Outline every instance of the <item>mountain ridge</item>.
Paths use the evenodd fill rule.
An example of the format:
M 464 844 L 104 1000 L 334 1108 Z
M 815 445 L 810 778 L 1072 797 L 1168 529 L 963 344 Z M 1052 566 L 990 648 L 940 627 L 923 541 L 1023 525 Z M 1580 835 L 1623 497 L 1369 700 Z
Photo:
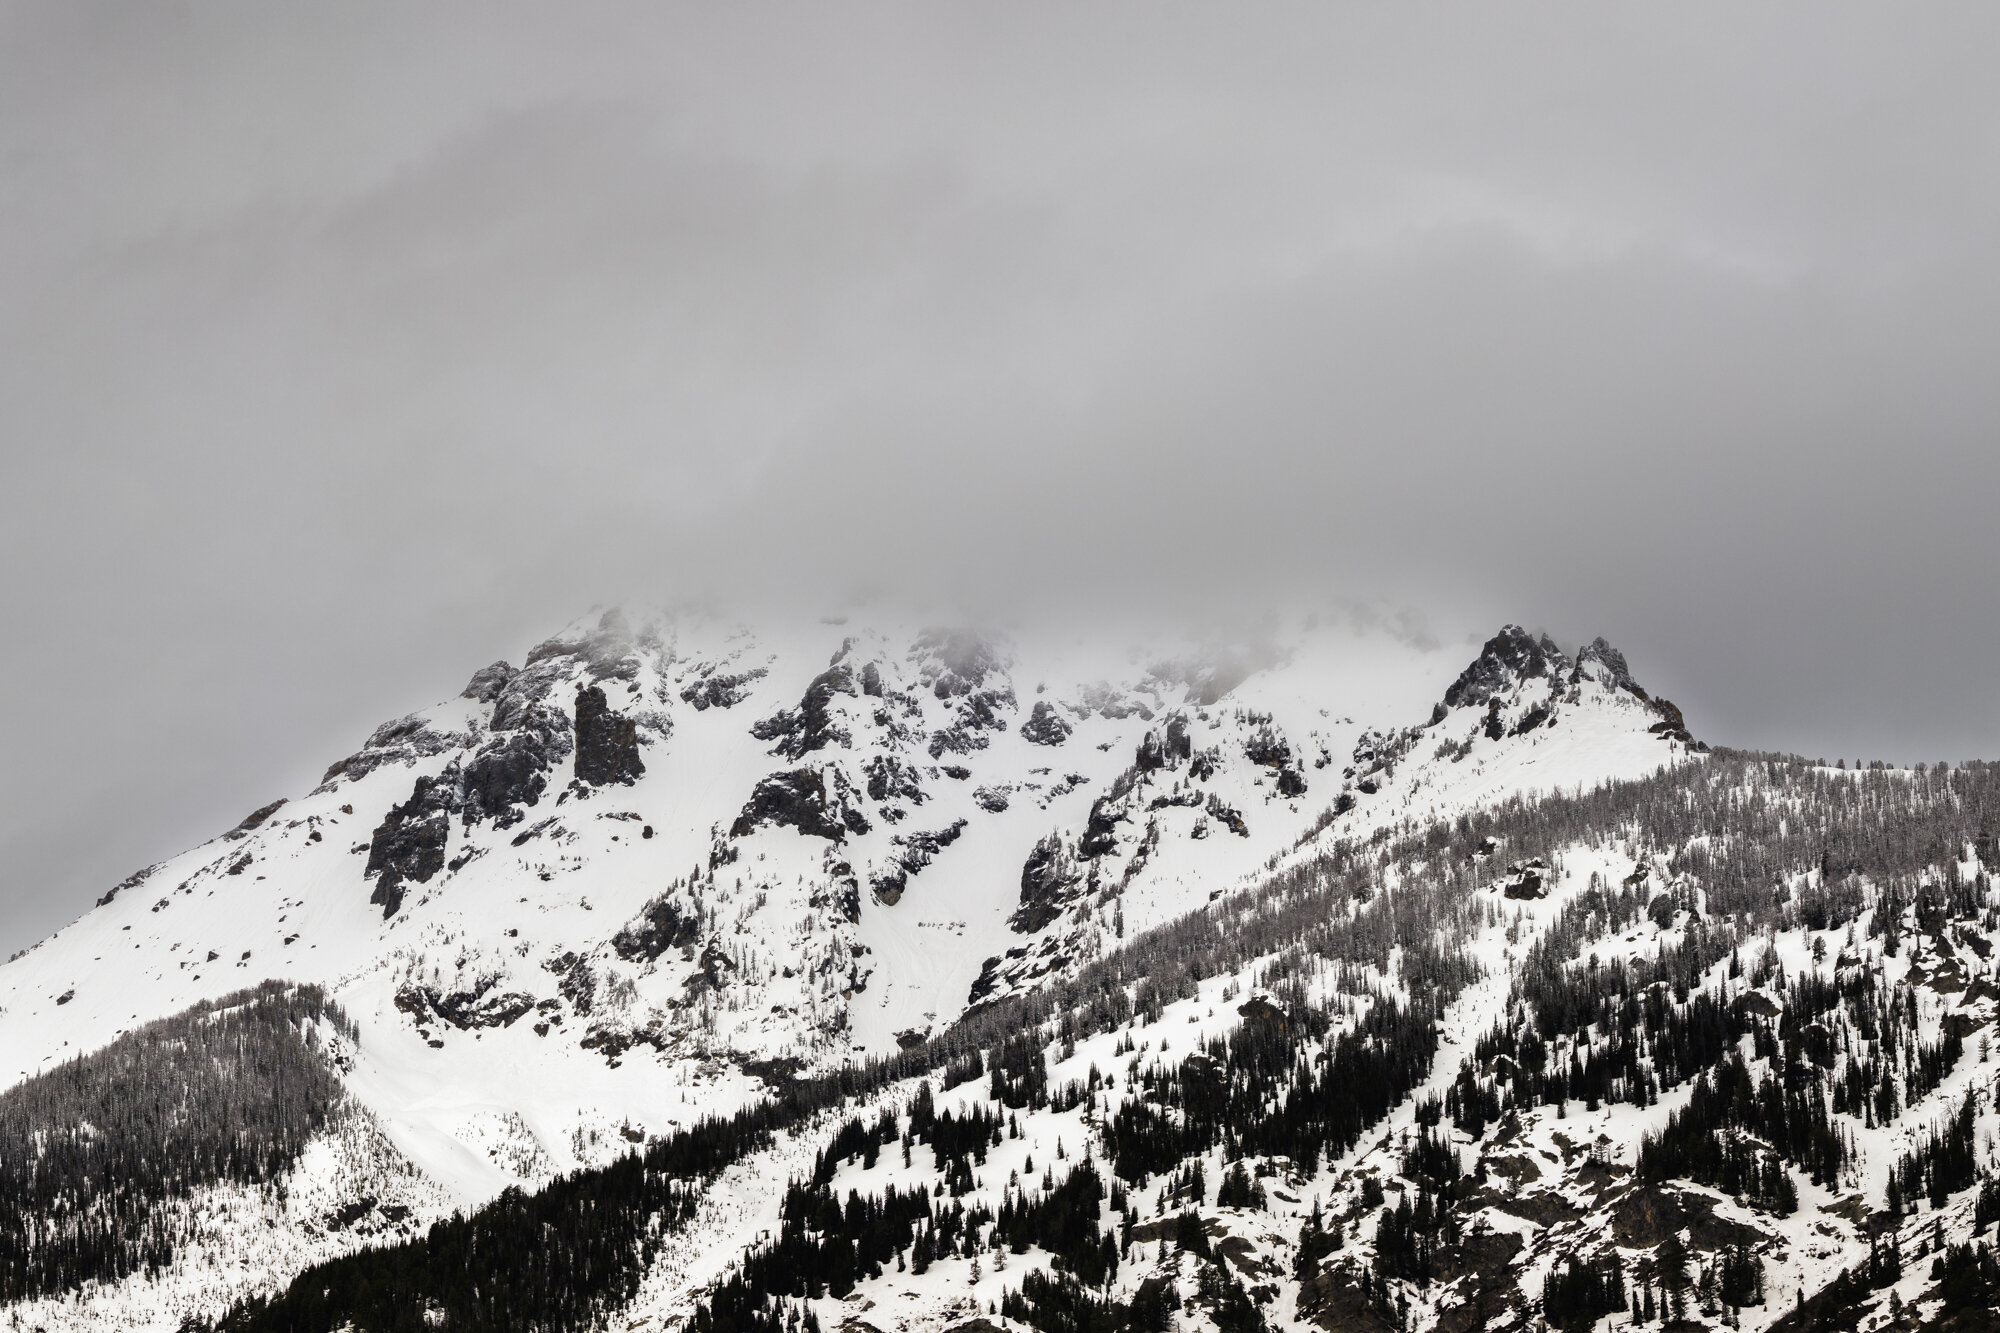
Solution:
M 1653 1268 L 1667 1232 L 1688 1249 L 1694 1319 L 1778 1320 L 1747 1297 L 1771 1273 L 1851 1313 L 1895 1290 L 1934 1322 L 1968 1308 L 1950 1290 L 1984 1290 L 1976 1247 L 1925 1285 L 1913 1271 L 1849 1290 L 1830 1259 L 1896 1231 L 1866 1199 L 1889 1178 L 1942 1198 L 1939 1225 L 1971 1247 L 1977 1165 L 1936 1175 L 1917 1120 L 1963 1103 L 1974 1140 L 1993 1115 L 1966 1043 L 1994 1017 L 1986 769 L 1840 772 L 1790 757 L 1711 753 L 1601 638 L 1568 655 L 1547 636 L 1504 625 L 1467 663 L 1346 625 L 1295 625 L 1256 654 L 1155 648 L 1136 654 L 916 626 L 725 627 L 603 614 L 475 674 L 458 697 L 381 726 L 310 793 L 260 808 L 218 839 L 121 884 L 63 940 L 1 970 L 0 1056 L 20 1072 L 154 1013 L 163 1017 L 272 966 L 340 998 L 359 1035 L 339 1080 L 357 1125 L 340 1179 L 365 1180 L 382 1160 L 422 1186 L 389 1216 L 378 1190 L 305 1217 L 274 1196 L 257 1205 L 290 1254 L 233 1292 L 232 1327 L 279 1327 L 263 1303 L 306 1256 L 363 1291 L 409 1290 L 342 1246 L 471 1244 L 486 1222 L 602 1194 L 632 1151 L 696 1173 L 635 1212 L 645 1263 L 548 1307 L 546 1327 L 650 1326 L 787 1327 L 864 1297 L 793 1284 L 848 1224 L 806 1223 L 817 1189 L 915 1184 L 971 1202 L 917 1207 L 883 1261 L 949 1253 L 984 1304 L 921 1297 L 899 1329 L 979 1319 L 1006 1328 L 1133 1327 L 1171 1305 L 1184 1323 L 1458 1327 L 1469 1302 L 1505 1326 L 1640 1313 L 1628 1262 Z M 908 1146 L 935 1140 L 913 1098 L 963 1118 L 1006 1107 L 1041 1161 L 1052 1135 L 1101 1160 L 1095 1258 L 1046 1229 L 1082 1178 L 997 1183 L 942 1156 L 883 1178 L 843 1113 L 864 1106 Z M 1788 1113 L 1845 1148 L 1793 1149 L 1761 1119 L 1706 1121 L 1702 1090 L 1779 1075 L 1823 1090 Z M 87 1283 L 93 1310 L 127 1320 L 216 1319 L 170 1258 L 162 1276 Z M 1383 1108 L 1300 1122 L 1285 1106 L 1340 1105 L 1342 1068 L 1386 1043 L 1415 1059 Z M 1610 947 L 1619 986 L 1667 997 L 1576 1024 L 1562 1000 Z M 1186 1098 L 1205 1065 L 1166 1055 L 1175 1022 L 1249 1103 L 1212 1127 Z M 1957 830 L 1959 853 L 1883 849 L 1860 830 L 1898 800 L 1918 827 Z M 1749 1207 L 1712 1193 L 1718 1168 L 1681 1140 L 1746 1155 Z M 1821 998 L 1842 994 L 1833 1055 L 1788 1014 Z M 1709 1021 L 1735 1030 L 1742 1057 L 1668 1053 Z M 1596 1150 L 1564 1145 L 1573 1087 L 1605 1127 Z M 1808 858 L 1778 807 L 1837 837 Z M 1766 848 L 1779 888 L 1749 889 L 1745 848 Z M 1301 1078 L 1230 1053 L 1275 1040 Z M 1155 1063 L 1100 1085 L 1099 1072 L 1158 1042 Z M 1525 1220 L 1538 1229 L 1476 1261 L 1487 1236 Z M 1044 1266 L 994 1287 L 1003 1251 Z M 782 1230 L 790 1259 L 770 1268 L 756 1236 Z M 1371 1124 L 1384 1115 L 1407 1142 L 1383 1158 Z M 1576 1227 L 1608 1227 L 1617 1244 L 1556 1242 Z M 1114 1274 L 1154 1237 L 1138 1287 Z M 848 1293 L 887 1279 L 832 1265 Z M 1368 1179 L 1403 1199 L 1373 1218 Z M 1315 1203 L 1332 1190 L 1350 1249 Z M 487 1326 L 439 1293 L 438 1317 Z

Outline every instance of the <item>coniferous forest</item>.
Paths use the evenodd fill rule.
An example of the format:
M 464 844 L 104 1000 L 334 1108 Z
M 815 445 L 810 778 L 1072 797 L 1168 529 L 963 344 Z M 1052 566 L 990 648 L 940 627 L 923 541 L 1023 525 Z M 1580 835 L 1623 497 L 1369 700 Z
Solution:
M 0 1301 L 68 1291 L 85 1282 L 108 1282 L 168 1262 L 178 1241 L 176 1216 L 159 1206 L 221 1181 L 275 1188 L 310 1138 L 323 1127 L 343 1091 L 327 1046 L 355 1034 L 347 1018 L 315 987 L 266 983 L 153 1023 L 0 1093 Z

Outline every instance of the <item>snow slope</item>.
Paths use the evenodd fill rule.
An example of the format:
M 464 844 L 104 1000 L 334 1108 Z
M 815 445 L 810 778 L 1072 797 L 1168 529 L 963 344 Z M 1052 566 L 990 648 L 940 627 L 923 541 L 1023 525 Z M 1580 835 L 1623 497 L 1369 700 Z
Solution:
M 611 1159 L 634 1142 L 759 1097 L 770 1083 L 938 1032 L 973 1005 L 1035 986 L 1337 839 L 1524 794 L 1641 775 L 1691 754 L 1677 711 L 1649 699 L 1602 643 L 1573 658 L 1510 626 L 1468 665 L 1462 652 L 1415 645 L 1357 616 L 1285 623 L 1253 643 L 1107 643 L 1071 634 L 990 635 L 893 621 L 759 625 L 609 612 L 577 622 L 511 666 L 482 669 L 462 694 L 385 725 L 319 785 L 125 881 L 80 919 L 0 969 L 0 1089 L 150 1020 L 269 977 L 323 984 L 360 1027 L 359 1048 L 344 1083 L 371 1135 L 412 1174 L 425 1209 L 473 1205 L 509 1187 Z M 277 1215 L 258 1280 L 274 1280 L 353 1237 L 304 1238 L 302 1216 Z M 164 1327 L 186 1301 L 178 1294 L 156 1305 Z M 348 1178 L 301 1162 L 300 1181 Z

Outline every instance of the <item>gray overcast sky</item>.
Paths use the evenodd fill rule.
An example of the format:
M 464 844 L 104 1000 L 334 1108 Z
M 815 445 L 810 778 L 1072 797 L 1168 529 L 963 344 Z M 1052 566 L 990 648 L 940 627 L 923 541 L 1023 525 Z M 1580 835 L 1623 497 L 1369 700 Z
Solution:
M 597 601 L 922 585 L 980 598 L 1115 597 L 1184 611 L 1330 589 L 1612 639 L 1716 741 L 1912 760 L 2000 754 L 1996 295 L 2000 295 L 2000 8 L 1859 6 L 985 5 L 59 4 L 0 4 L 0 685 L 0 947 L 36 939 L 129 870 L 211 835 L 272 794 L 301 787 L 381 720 L 428 702 Z

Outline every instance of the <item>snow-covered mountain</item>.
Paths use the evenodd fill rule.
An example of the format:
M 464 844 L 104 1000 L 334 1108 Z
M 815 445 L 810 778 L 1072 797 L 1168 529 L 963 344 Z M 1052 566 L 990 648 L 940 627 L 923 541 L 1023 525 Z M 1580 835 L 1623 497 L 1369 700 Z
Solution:
M 824 624 L 781 632 L 663 618 L 632 625 L 615 610 L 474 674 L 461 696 L 384 724 L 311 791 L 264 807 L 215 840 L 138 873 L 105 894 L 95 910 L 0 970 L 0 1077 L 12 1082 L 147 1021 L 271 976 L 326 985 L 363 1027 L 371 1053 L 477 1095 L 514 1085 L 521 1060 L 602 1092 L 563 1100 L 562 1118 L 602 1095 L 607 1123 L 662 1125 L 660 1071 L 705 1068 L 702 1110 L 754 1093 L 771 1077 L 896 1048 L 963 1013 L 1249 882 L 1305 840 L 1530 790 L 1648 772 L 1684 748 L 1678 715 L 1646 699 L 1616 653 L 1597 644 L 1572 663 L 1547 642 L 1508 628 L 1471 665 L 1347 623 L 1303 628 L 1261 644 L 1122 652 L 1077 642 L 1030 645 L 964 631 Z M 475 1197 L 498 1185 L 441 1141 L 433 1171 Z M 516 1104 L 547 1141 L 568 1142 L 577 1127 Z M 429 1117 L 409 1146 L 458 1131 Z M 389 1089 L 363 1099 L 403 1125 Z
M 268 1134 L 268 1167 L 204 1166 L 149 1199 L 173 1217 L 145 1266 L 77 1258 L 69 1279 L 35 1269 L 34 1225 L 21 1230 L 22 1326 L 180 1327 L 363 1246 L 393 1244 L 521 1186 L 551 1208 L 635 1150 L 680 1163 L 695 1125 L 743 1109 L 790 1106 L 783 1136 L 739 1143 L 642 1227 L 644 1260 L 590 1318 L 662 1328 L 687 1317 L 793 1225 L 785 1187 L 798 1176 L 834 1193 L 950 1189 L 962 1237 L 909 1276 L 911 1261 L 780 1311 L 878 1328 L 1057 1323 L 1014 1278 L 1081 1262 L 1043 1234 L 1079 1156 L 1116 1189 L 1125 1277 L 1088 1283 L 1107 1310 L 1168 1300 L 1183 1321 L 1258 1319 L 1346 1328 L 1523 1316 L 1560 1259 L 1607 1226 L 1623 1242 L 1688 1224 L 1786 1253 L 1785 1281 L 1818 1292 L 1875 1222 L 1864 1196 L 1897 1151 L 1864 1123 L 1802 1190 L 1837 1220 L 1777 1227 L 1649 1186 L 1632 1205 L 1642 1137 L 1687 1103 L 1700 1065 L 1663 1056 L 1713 988 L 1752 1065 L 1794 1077 L 1742 1012 L 1778 1031 L 1835 927 L 1908 913 L 1917 945 L 1890 961 L 1836 935 L 1829 987 L 1859 976 L 1904 1008 L 1814 1019 L 1773 1042 L 1889 1042 L 1906 1057 L 1937 1035 L 1947 993 L 1962 1037 L 1991 1016 L 1984 878 L 1971 843 L 1928 849 L 1896 879 L 1797 867 L 1799 829 L 1783 830 L 1756 891 L 1717 882 L 1739 797 L 1757 820 L 1785 802 L 1832 840 L 1812 766 L 1712 759 L 1601 639 L 1574 654 L 1510 625 L 1473 654 L 1425 645 L 1356 617 L 1277 624 L 1250 642 L 1142 644 L 858 621 L 761 626 L 605 612 L 473 677 L 460 696 L 384 725 L 313 788 L 115 886 L 90 913 L 0 970 L 0 1128 L 43 1154 L 57 1105 L 127 1122 L 105 1088 L 183 1080 L 174 1061 L 252 1011 L 281 1055 L 295 1036 L 335 1081 Z M 1367 1071 L 1382 1104 L 1351 1136 L 1314 1130 L 1312 1162 L 1242 1106 L 1213 1130 L 1187 1092 L 1199 1060 L 1262 1089 L 1267 1110 L 1350 1095 L 1284 1080 L 1320 1066 Z M 1671 1001 L 1615 1042 L 1610 1019 L 1530 1013 L 1569 971 L 1662 976 Z M 1458 1257 L 1410 1276 L 1411 1219 L 1376 1225 L 1385 1190 L 1423 1203 L 1422 1246 L 1449 1214 Z M 999 1109 L 1007 1129 L 972 1165 L 926 1116 L 962 1124 Z M 1622 1061 L 1617 1095 L 1547 1101 L 1549 1070 L 1596 1089 L 1608 1042 Z M 1957 1059 L 1909 1104 L 1962 1104 L 1975 1064 Z M 72 1153 L 150 1131 L 143 1119 L 70 1137 Z M 1651 803 L 1713 816 L 1667 842 Z M 1415 1042 L 1424 1060 L 1376 1069 L 1367 1054 Z M 1926 919 L 1922 893 L 1950 881 L 1954 912 Z M 1570 1296 L 1584 1310 L 1611 1270 L 1591 1267 Z M 1442 1158 L 1469 1152 L 1484 1203 Z M 1813 927 L 1797 905 L 1811 894 L 1838 899 Z M 1015 1227 L 1021 1246 L 968 1238 L 981 1227 Z M 1232 1055 L 1262 1042 L 1285 1054 L 1269 1067 Z M 268 978 L 299 1000 L 242 997 Z

